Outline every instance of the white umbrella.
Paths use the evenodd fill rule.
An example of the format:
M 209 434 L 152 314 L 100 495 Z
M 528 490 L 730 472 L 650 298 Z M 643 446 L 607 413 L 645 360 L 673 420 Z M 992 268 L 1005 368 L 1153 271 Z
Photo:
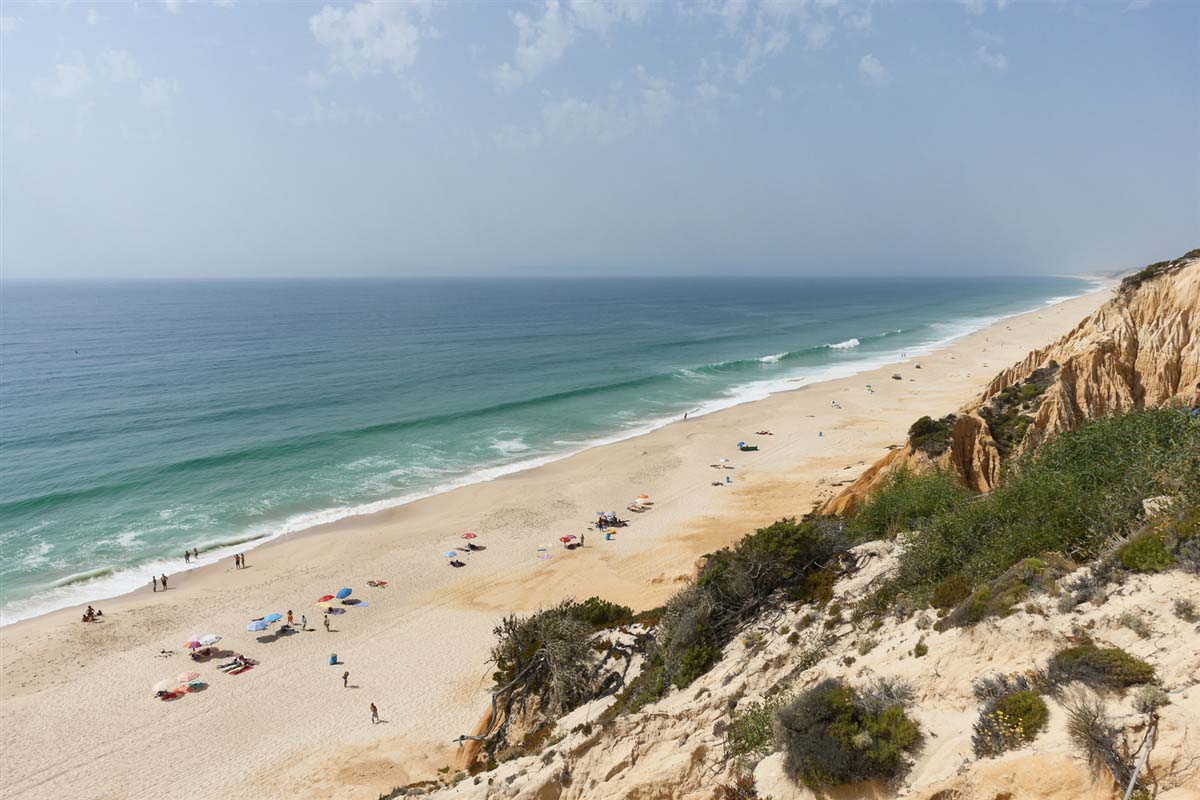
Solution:
M 198 638 L 198 641 L 205 646 L 211 646 L 220 641 L 222 637 L 219 635 L 210 633 Z
M 162 692 L 169 692 L 178 687 L 179 683 L 177 680 L 163 680 L 153 686 L 153 690 L 155 693 Z

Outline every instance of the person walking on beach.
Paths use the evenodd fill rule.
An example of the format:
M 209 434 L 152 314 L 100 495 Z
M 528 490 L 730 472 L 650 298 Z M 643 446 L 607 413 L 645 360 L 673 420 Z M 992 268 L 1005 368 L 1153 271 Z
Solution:
M 152 582 L 153 592 L 158 592 L 158 580 L 156 576 L 152 576 Z
M 306 632 L 307 628 L 307 622 L 306 615 L 302 614 L 301 619 L 301 630 Z
M 289 609 L 286 615 L 287 623 L 290 627 L 293 623 L 293 612 Z
M 372 719 L 372 725 L 377 724 L 379 721 L 378 709 L 374 703 L 370 703 L 370 708 Z
M 160 580 L 162 588 L 165 592 L 167 589 L 167 577 L 164 572 L 160 577 Z
M 193 559 L 198 559 L 199 554 L 198 553 L 198 548 L 194 547 L 192 551 L 192 555 Z
M 325 614 L 323 622 L 325 630 L 329 633 L 331 631 L 329 618 L 328 614 Z
M 190 562 L 191 556 L 190 551 L 186 550 L 184 554 L 185 564 L 189 564 Z
M 579 539 L 579 543 L 581 548 L 584 547 L 585 539 L 585 535 L 581 533 Z
M 345 670 L 342 677 L 343 683 L 343 687 L 348 689 L 348 680 L 349 672 Z

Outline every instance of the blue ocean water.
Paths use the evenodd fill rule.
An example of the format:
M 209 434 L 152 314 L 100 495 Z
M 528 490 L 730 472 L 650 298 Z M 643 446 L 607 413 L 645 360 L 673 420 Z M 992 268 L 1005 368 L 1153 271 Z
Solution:
M 77 602 L 111 596 L 143 584 L 155 570 L 179 571 L 183 548 L 200 547 L 201 563 L 285 533 L 530 466 L 656 427 L 687 412 L 702 413 L 893 360 L 902 352 L 917 355 L 1003 316 L 1088 289 L 1080 279 L 1023 277 L 975 279 L 705 279 L 443 280 L 315 282 L 8 283 L 3 286 L 0 341 L 0 622 L 5 623 Z

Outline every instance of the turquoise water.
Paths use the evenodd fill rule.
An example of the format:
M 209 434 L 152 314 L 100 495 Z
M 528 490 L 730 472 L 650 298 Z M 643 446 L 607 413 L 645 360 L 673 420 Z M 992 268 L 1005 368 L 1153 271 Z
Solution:
M 3 287 L 0 395 L 0 622 L 5 623 L 76 602 L 112 596 L 147 582 L 150 573 L 181 570 L 183 548 L 200 547 L 202 564 L 282 534 L 509 472 L 657 427 L 687 411 L 701 414 L 811 381 L 847 374 L 930 349 L 994 320 L 1088 288 L 1079 279 L 1022 277 L 1007 279 L 713 279 L 7 284 Z

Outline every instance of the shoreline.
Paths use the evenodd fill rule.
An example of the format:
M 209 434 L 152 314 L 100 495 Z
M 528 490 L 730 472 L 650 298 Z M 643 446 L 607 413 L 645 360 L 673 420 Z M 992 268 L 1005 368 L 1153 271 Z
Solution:
M 598 596 L 640 609 L 658 606 L 690 576 L 695 559 L 783 516 L 799 515 L 860 473 L 920 415 L 955 410 L 978 394 L 997 372 L 1070 330 L 1110 295 L 1105 288 L 996 322 L 928 355 L 783 392 L 536 467 L 365 516 L 350 517 L 273 540 L 249 553 L 247 570 L 233 570 L 230 558 L 176 576 L 168 593 L 139 590 L 103 603 L 105 622 L 84 626 L 73 608 L 23 620 L 0 629 L 0 761 L 7 778 L 0 796 L 20 798 L 194 796 L 314 798 L 336 796 L 367 800 L 454 762 L 453 737 L 470 731 L 487 705 L 491 630 L 502 616 L 531 611 L 564 598 Z M 591 532 L 580 551 L 550 546 L 550 560 L 537 559 L 537 546 L 584 530 L 595 509 L 620 508 L 644 491 L 656 504 L 608 541 Z M 210 632 L 224 635 L 222 646 L 262 662 L 244 676 L 219 675 L 212 664 L 194 665 L 179 648 L 188 636 Z M 265 641 L 245 631 L 247 619 L 290 608 L 309 615 L 314 631 Z M 186 668 L 198 670 L 211 687 L 170 704 L 153 699 L 149 686 Z M 336 618 L 333 632 L 322 631 L 314 599 L 345 585 L 368 604 Z M 439 553 L 469 529 L 488 550 L 470 557 L 466 569 L 448 569 Z M 388 725 L 371 725 L 366 703 L 377 703 Z M 760 445 L 760 452 L 739 453 L 731 446 L 741 438 Z M 204 733 L 180 741 L 179 732 L 197 723 Z M 732 471 L 710 468 L 719 457 L 732 457 Z M 337 678 L 345 668 L 356 688 L 344 690 Z M 372 577 L 391 581 L 388 589 L 366 588 Z M 332 652 L 345 667 L 327 666 Z M 730 486 L 710 485 L 729 475 Z
M 590 451 L 643 437 L 682 421 L 675 415 L 640 422 L 628 430 L 582 442 L 578 448 L 499 465 L 483 466 L 450 481 L 396 497 L 385 498 L 350 507 L 333 507 L 300 513 L 268 525 L 278 531 L 254 535 L 251 528 L 202 549 L 201 564 L 180 569 L 177 560 L 148 562 L 137 567 L 97 567 L 58 579 L 47 585 L 42 594 L 73 586 L 82 588 L 106 578 L 115 579 L 136 571 L 154 575 L 163 572 L 173 577 L 217 567 L 236 553 L 248 553 L 355 518 L 370 517 L 428 499 L 560 462 Z M 702 401 L 688 413 L 691 420 L 761 401 L 774 395 L 797 391 L 805 387 L 848 378 L 891 366 L 900 366 L 917 358 L 927 357 L 963 339 L 1007 320 L 1110 289 L 1119 281 L 1094 275 L 1070 276 L 1089 283 L 1082 293 L 1046 298 L 1040 306 L 1005 314 L 963 319 L 966 330 L 903 350 L 895 349 L 855 363 L 822 367 L 809 376 L 767 379 L 743 385 L 743 393 Z M 129 580 L 120 585 L 59 602 L 49 600 L 39 603 L 32 597 L 20 602 L 30 604 L 33 612 L 20 611 L 0 616 L 0 630 L 62 611 L 79 610 L 90 604 L 114 601 L 146 588 Z M 825 346 L 837 350 L 842 343 Z

